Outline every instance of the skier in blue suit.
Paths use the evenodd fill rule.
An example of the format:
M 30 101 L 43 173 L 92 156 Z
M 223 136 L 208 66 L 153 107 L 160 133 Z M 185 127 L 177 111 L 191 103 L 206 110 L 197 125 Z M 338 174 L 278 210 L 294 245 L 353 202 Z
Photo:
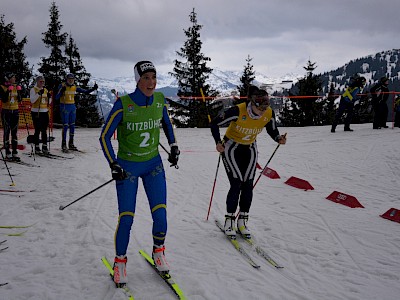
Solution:
M 167 223 L 166 210 L 167 196 L 165 172 L 158 149 L 160 132 L 160 126 L 164 131 L 171 149 L 168 161 L 176 167 L 180 153 L 166 106 L 166 101 L 162 93 L 154 92 L 157 83 L 155 66 L 149 61 L 140 61 L 135 66 L 135 78 L 137 82 L 137 89 L 132 93 L 118 98 L 113 107 L 101 132 L 100 141 L 103 151 L 112 171 L 112 176 L 116 181 L 119 215 L 115 236 L 116 256 L 114 262 L 114 281 L 119 288 L 127 283 L 126 266 L 127 259 L 126 254 L 132 225 L 134 220 L 139 177 L 142 180 L 151 210 L 153 221 L 153 258 L 158 271 L 165 273 L 170 271 L 164 255 L 165 248 L 164 244 L 167 232 Z M 118 152 L 117 159 L 111 143 L 111 139 L 116 129 L 118 136 Z

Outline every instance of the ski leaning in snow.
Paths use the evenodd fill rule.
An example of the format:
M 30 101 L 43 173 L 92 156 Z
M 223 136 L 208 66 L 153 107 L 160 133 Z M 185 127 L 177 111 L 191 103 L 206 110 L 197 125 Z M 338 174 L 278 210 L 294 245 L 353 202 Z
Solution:
M 61 151 L 64 153 L 85 153 L 87 152 L 77 149 L 62 149 Z
M 168 285 L 178 297 L 180 299 L 186 299 L 182 291 L 178 285 L 169 273 L 165 274 L 161 272 L 159 272 L 155 265 L 153 260 L 144 250 L 140 250 L 139 252 L 142 256 L 153 268 L 157 273 Z
M 40 153 L 35 154 L 38 155 L 38 156 L 47 158 L 52 159 L 71 159 L 74 157 L 69 157 L 57 155 L 49 153 Z
M 105 265 L 109 272 L 112 279 L 113 281 L 114 271 L 111 265 L 105 256 L 104 255 L 101 259 L 104 265 Z M 125 294 L 128 298 L 130 300 L 134 300 L 133 294 L 127 285 L 126 285 L 119 287 Z
M 5 226 L 0 226 L 0 229 L 8 229 L 23 228 L 28 228 L 33 226 L 36 224 L 30 224 L 32 225 L 27 225 L 21 226 L 17 225 Z
M 5 250 L 9 248 L 7 247 L 3 248 L 0 248 L 0 252 L 1 252 Z M 7 240 L 4 240 L 0 242 L 0 245 L 4 244 Z
M 40 152 L 42 153 L 35 153 L 36 156 L 43 157 L 51 159 L 61 159 L 65 160 L 66 159 L 70 159 L 74 158 L 73 156 L 71 157 L 63 156 L 50 153 L 46 153 Z M 33 155 L 31 154 L 24 153 L 26 154 L 30 157 L 33 157 Z
M 284 268 L 280 265 L 271 258 L 264 249 L 263 249 L 258 245 L 255 242 L 253 238 L 247 238 L 239 233 L 238 233 L 247 243 L 253 247 L 257 254 L 258 254 L 271 264 L 273 266 L 278 269 Z
M 21 193 L 28 192 L 28 193 L 36 191 L 37 190 L 25 190 L 27 191 L 21 190 L 16 190 L 4 189 L 0 189 L 0 192 L 6 192 L 17 193 Z
M 23 236 L 25 232 L 26 234 L 27 230 L 24 231 L 15 233 L 4 234 L 2 235 L 9 236 Z
M 234 247 L 246 260 L 249 264 L 255 268 L 260 268 L 260 264 L 259 266 L 250 256 L 245 250 L 239 243 L 236 239 L 236 237 L 230 237 L 225 234 L 224 226 L 217 220 L 215 220 L 215 222 L 218 228 L 223 232 L 227 239 L 231 242 Z
M 41 167 L 38 165 L 27 163 L 23 161 L 17 161 L 11 160 L 5 159 L 7 160 L 2 160 L 5 161 L 8 163 L 8 162 L 18 164 L 29 167 Z

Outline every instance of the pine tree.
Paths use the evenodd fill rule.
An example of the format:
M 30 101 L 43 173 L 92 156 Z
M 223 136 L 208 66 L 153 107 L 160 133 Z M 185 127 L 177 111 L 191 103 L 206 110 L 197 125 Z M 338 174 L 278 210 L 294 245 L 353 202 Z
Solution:
M 87 88 L 91 75 L 92 74 L 88 73 L 83 65 L 79 50 L 71 34 L 70 33 L 65 49 L 65 53 L 67 60 L 67 66 L 70 73 L 74 74 L 75 80 L 75 84 L 85 89 Z
M 103 122 L 99 114 L 97 106 L 97 91 L 95 95 L 79 94 L 75 95 L 77 112 L 76 119 L 76 124 L 81 126 L 96 127 L 100 127 Z M 91 74 L 87 72 L 82 62 L 79 50 L 71 34 L 70 34 L 65 48 L 65 52 L 67 59 L 67 65 L 70 73 L 74 74 L 75 78 L 75 84 L 80 87 L 84 89 L 89 89 L 88 84 L 90 80 Z
M 331 83 L 327 101 L 324 107 L 325 116 L 325 120 L 324 125 L 330 125 L 333 123 L 335 116 L 335 107 L 336 109 L 335 101 L 337 97 L 336 95 L 335 97 L 336 92 L 334 87 L 334 83 Z
M 59 11 L 54 1 L 51 3 L 50 11 L 50 20 L 47 31 L 43 33 L 43 38 L 42 40 L 47 48 L 51 50 L 50 57 L 41 57 L 40 66 L 38 70 L 45 78 L 48 89 L 52 91 L 54 96 L 56 96 L 58 85 L 65 80 L 67 65 L 67 58 L 64 56 L 62 48 L 65 48 L 66 43 L 67 33 L 61 33 L 63 25 L 62 26 L 59 20 Z M 60 123 L 59 103 L 53 96 L 53 121 Z
M 236 104 L 246 101 L 242 97 L 246 97 L 248 93 L 248 89 L 252 82 L 255 78 L 255 72 L 253 69 L 253 65 L 251 64 L 252 58 L 248 55 L 242 76 L 241 75 L 240 81 L 242 84 L 238 86 L 238 90 L 241 98 Z
M 32 77 L 32 71 L 27 61 L 24 52 L 24 47 L 27 42 L 27 38 L 25 37 L 20 41 L 18 43 L 16 36 L 13 23 L 6 24 L 4 19 L 4 15 L 0 15 L 0 73 L 1 71 L 0 78 L 1 83 L 3 83 L 4 75 L 8 72 L 16 73 L 17 81 L 24 89 L 26 95 L 27 94 L 29 83 Z
M 281 119 L 282 123 L 286 126 L 305 126 L 322 125 L 324 117 L 322 113 L 325 102 L 319 95 L 322 89 L 322 83 L 319 75 L 314 75 L 313 72 L 316 68 L 315 64 L 308 60 L 306 67 L 303 67 L 307 72 L 305 77 L 301 79 L 295 84 L 295 88 L 297 91 L 297 95 L 295 95 L 291 92 L 290 106 L 285 104 L 281 113 L 282 114 Z M 307 97 L 295 97 L 297 96 L 309 96 Z
M 202 25 L 197 24 L 197 15 L 194 8 L 189 16 L 192 26 L 185 30 L 185 34 L 188 39 L 176 54 L 185 61 L 174 60 L 175 65 L 173 70 L 170 74 L 178 80 L 178 97 L 181 97 L 179 103 L 171 101 L 170 104 L 171 117 L 177 126 L 188 127 L 209 127 L 208 114 L 216 115 L 215 110 L 208 107 L 206 102 L 201 100 L 201 88 L 205 96 L 215 96 L 217 93 L 206 82 L 212 72 L 211 68 L 207 67 L 207 62 L 212 60 L 201 52 L 202 42 L 200 39 L 200 32 Z M 193 97 L 200 97 L 196 99 Z

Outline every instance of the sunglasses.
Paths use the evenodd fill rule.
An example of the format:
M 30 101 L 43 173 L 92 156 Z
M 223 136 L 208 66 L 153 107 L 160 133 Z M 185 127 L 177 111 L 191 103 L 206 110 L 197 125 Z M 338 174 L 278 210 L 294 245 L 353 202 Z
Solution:
M 269 97 L 267 96 L 252 96 L 252 102 L 259 110 L 264 111 L 270 106 Z

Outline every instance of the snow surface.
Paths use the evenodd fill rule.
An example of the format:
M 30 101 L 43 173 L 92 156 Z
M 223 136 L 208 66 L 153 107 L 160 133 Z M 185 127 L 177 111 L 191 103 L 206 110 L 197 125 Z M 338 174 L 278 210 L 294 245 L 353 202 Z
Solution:
M 249 224 L 257 241 L 285 269 L 277 270 L 246 246 L 252 256 L 262 267 L 255 270 L 241 257 L 214 224 L 215 217 L 223 220 L 228 181 L 221 163 L 219 171 L 209 221 L 205 221 L 216 171 L 218 157 L 209 129 L 175 129 L 182 153 L 178 169 L 168 167 L 164 150 L 160 150 L 166 166 L 168 186 L 168 209 L 169 229 L 166 244 L 166 254 L 173 275 L 189 299 L 260 299 L 343 300 L 370 299 L 398 300 L 400 293 L 400 224 L 379 217 L 391 207 L 400 209 L 400 159 L 400 128 L 373 130 L 371 124 L 352 125 L 354 132 L 343 132 L 343 125 L 338 126 L 337 132 L 332 134 L 329 127 L 280 128 L 281 133 L 287 132 L 288 143 L 279 148 L 269 165 L 281 175 L 280 179 L 261 178 L 255 189 Z M 70 160 L 55 160 L 39 157 L 35 161 L 22 153 L 23 161 L 39 164 L 40 169 L 9 163 L 16 186 L 10 187 L 10 179 L 2 163 L 0 189 L 13 189 L 34 192 L 0 193 L 0 226 L 35 224 L 27 229 L 0 229 L 0 241 L 6 239 L 7 250 L 0 252 L 0 283 L 9 282 L 0 288 L 0 299 L 127 299 L 121 291 L 116 289 L 100 259 L 104 254 L 111 260 L 114 254 L 114 232 L 117 221 L 117 203 L 114 183 L 109 184 L 60 212 L 59 205 L 65 205 L 87 193 L 110 179 L 110 171 L 98 144 L 100 129 L 76 129 L 76 145 L 87 153 L 78 153 Z M 141 185 L 139 191 L 136 215 L 128 251 L 128 267 L 129 285 L 134 292 L 135 299 L 175 299 L 175 296 L 138 253 L 139 249 L 152 250 L 150 211 Z M 264 131 L 258 138 L 259 162 L 263 167 L 277 146 Z M 350 208 L 325 199 L 333 190 L 355 196 L 365 208 Z M 316 189 L 307 191 L 294 188 L 284 183 L 291 175 L 306 180 Z M 59 149 L 60 131 L 55 131 L 56 143 L 52 144 L 54 154 L 62 154 Z M 22 237 L 5 235 L 25 231 Z M 164 136 L 161 143 L 168 145 Z

